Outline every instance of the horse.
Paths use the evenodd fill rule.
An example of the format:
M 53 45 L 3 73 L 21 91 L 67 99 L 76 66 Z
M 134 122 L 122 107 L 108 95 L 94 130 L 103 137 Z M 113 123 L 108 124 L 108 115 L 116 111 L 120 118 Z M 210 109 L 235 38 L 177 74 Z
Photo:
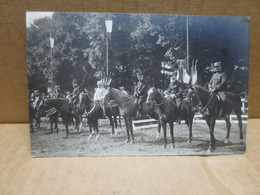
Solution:
M 91 98 L 90 98 L 88 94 L 84 93 L 81 93 L 79 96 L 79 102 L 82 108 L 84 108 L 85 112 L 84 115 L 86 115 L 88 122 L 90 133 L 89 139 L 91 138 L 94 132 L 93 130 L 92 132 L 92 126 L 95 130 L 96 128 L 97 134 L 96 139 L 98 139 L 99 135 L 98 119 L 104 118 L 103 117 L 103 109 L 100 103 L 95 101 Z M 121 127 L 121 122 L 119 108 L 114 105 L 105 105 L 105 113 L 108 118 L 109 118 L 110 124 L 112 127 L 112 133 L 114 136 L 115 132 L 115 125 L 117 129 L 117 118 L 119 115 L 120 125 Z M 114 117 L 114 121 L 113 119 Z
M 202 104 L 202 110 L 208 110 L 208 113 L 203 113 L 205 119 L 209 129 L 210 133 L 210 144 L 207 152 L 211 152 L 216 149 L 216 141 L 214 137 L 214 130 L 216 119 L 223 118 L 225 119 L 227 131 L 226 137 L 224 143 L 231 143 L 229 139 L 230 133 L 231 124 L 230 121 L 230 114 L 231 114 L 233 110 L 237 116 L 239 129 L 240 129 L 240 139 L 243 140 L 242 125 L 241 112 L 241 108 L 242 104 L 240 96 L 235 94 L 231 92 L 225 92 L 226 97 L 226 101 L 225 102 L 221 101 L 215 92 L 211 92 L 202 87 L 198 85 L 194 85 L 196 86 L 191 87 L 191 92 L 196 93 Z
M 55 109 L 60 113 L 63 118 L 63 121 L 65 125 L 66 131 L 66 135 L 68 138 L 69 132 L 68 124 L 71 117 L 75 118 L 77 124 L 78 122 L 79 124 L 79 118 L 76 114 L 71 111 L 71 107 L 68 99 L 62 98 L 58 98 L 56 99 L 47 99 L 44 103 L 40 108 L 38 112 L 39 112 L 39 116 L 42 113 L 46 113 L 46 109 L 54 109 L 53 111 L 49 110 L 49 111 L 54 112 Z M 58 134 L 58 130 L 57 128 L 57 132 Z
M 126 130 L 127 134 L 127 138 L 126 143 L 130 142 L 133 143 L 134 143 L 133 127 L 132 122 L 137 113 L 138 106 L 135 104 L 135 100 L 134 96 L 125 94 L 119 90 L 114 88 L 109 88 L 104 100 L 105 105 L 111 100 L 115 100 L 119 107 L 121 112 L 121 114 L 125 121 Z M 130 132 L 131 134 L 131 140 L 130 137 Z
M 53 124 L 55 124 L 55 128 L 57 132 L 57 135 L 59 131 L 58 128 L 58 118 L 59 114 L 57 109 L 51 105 L 50 105 L 44 101 L 43 104 L 40 105 L 36 113 L 36 117 L 39 118 L 46 116 L 49 117 L 50 121 L 51 133 L 53 133 Z
M 164 146 L 162 147 L 166 148 L 167 143 L 166 134 L 166 127 L 167 123 L 168 123 L 170 127 L 170 131 L 172 142 L 172 146 L 170 147 L 174 148 L 175 147 L 174 134 L 174 125 L 173 123 L 178 119 L 179 111 L 178 113 L 178 108 L 175 102 L 171 100 L 166 99 L 158 90 L 153 87 L 148 90 L 148 94 L 146 102 L 149 106 L 151 103 L 151 102 L 156 101 L 156 102 L 160 109 L 162 114 L 161 114 L 160 118 L 161 124 L 163 128 L 164 136 Z

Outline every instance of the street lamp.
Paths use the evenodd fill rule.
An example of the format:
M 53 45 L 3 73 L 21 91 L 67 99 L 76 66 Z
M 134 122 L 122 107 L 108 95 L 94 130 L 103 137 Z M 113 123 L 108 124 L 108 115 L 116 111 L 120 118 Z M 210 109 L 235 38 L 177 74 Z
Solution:
M 112 33 L 112 20 L 105 20 L 106 30 L 107 34 L 106 35 L 106 74 L 108 77 L 108 37 L 109 33 Z
M 53 67 L 53 53 L 54 41 L 54 37 L 53 39 L 50 35 L 50 43 L 51 53 L 50 51 L 51 55 L 51 63 L 50 61 L 51 69 L 51 89 L 53 93 L 54 87 L 54 82 Z

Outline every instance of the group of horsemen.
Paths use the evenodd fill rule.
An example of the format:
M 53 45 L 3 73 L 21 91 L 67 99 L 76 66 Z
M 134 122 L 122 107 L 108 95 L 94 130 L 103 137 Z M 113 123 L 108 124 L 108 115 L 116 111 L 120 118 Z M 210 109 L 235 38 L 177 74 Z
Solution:
M 227 86 L 228 77 L 226 73 L 222 69 L 222 62 L 215 62 L 214 67 L 216 71 L 212 76 L 210 82 L 209 80 L 208 88 L 212 93 L 216 93 L 220 97 L 220 101 L 226 102 L 226 93 L 225 93 Z M 176 72 L 174 72 L 170 78 L 170 82 L 168 88 L 164 91 L 164 95 L 166 99 L 175 101 L 178 107 L 183 100 L 185 95 L 184 90 L 184 83 L 178 80 Z M 139 108 L 139 113 L 142 113 L 143 104 L 145 103 L 147 96 L 148 89 L 148 85 L 144 81 L 144 76 L 142 72 L 137 72 L 137 79 L 138 81 L 135 87 L 134 98 L 135 96 L 135 101 Z M 67 98 L 72 105 L 73 109 L 78 102 L 80 93 L 87 93 L 86 91 L 82 91 L 77 80 L 73 80 L 72 84 L 73 88 L 72 92 L 65 95 L 60 94 L 60 89 L 56 90 L 55 98 Z M 98 81 L 93 100 L 100 103 L 102 106 L 104 108 L 103 101 L 107 91 L 103 85 L 101 81 Z M 39 90 L 35 90 L 33 94 L 31 94 L 30 100 L 33 104 L 33 107 L 36 109 L 40 106 L 47 97 L 40 95 Z M 127 94 L 123 87 L 119 87 L 121 92 Z M 199 109 L 194 106 L 194 111 Z M 103 116 L 105 118 L 105 109 L 104 109 Z M 207 109 L 206 109 L 204 114 L 207 114 Z

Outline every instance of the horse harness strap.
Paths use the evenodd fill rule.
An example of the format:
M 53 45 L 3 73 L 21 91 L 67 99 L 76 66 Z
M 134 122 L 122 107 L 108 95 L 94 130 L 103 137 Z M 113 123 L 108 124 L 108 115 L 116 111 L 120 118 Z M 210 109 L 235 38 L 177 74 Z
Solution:
M 202 108 L 202 111 L 206 109 L 208 107 L 212 100 L 214 95 L 214 93 L 211 93 L 210 99 L 209 100 L 206 105 Z
M 50 116 L 56 113 L 57 111 L 58 110 L 54 107 L 53 107 L 48 110 L 46 110 L 46 116 Z
M 85 113 L 83 113 L 87 115 L 87 116 L 91 114 L 94 110 L 96 106 L 97 103 L 94 103 L 94 105 L 88 113 L 85 109 Z

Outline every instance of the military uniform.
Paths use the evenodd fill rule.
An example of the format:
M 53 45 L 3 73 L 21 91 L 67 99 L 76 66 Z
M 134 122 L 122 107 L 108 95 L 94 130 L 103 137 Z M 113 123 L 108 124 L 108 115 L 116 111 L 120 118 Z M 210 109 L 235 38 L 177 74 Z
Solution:
M 141 106 L 145 101 L 147 97 L 147 93 L 148 89 L 147 85 L 142 81 L 139 81 L 136 86 L 135 88 L 135 92 L 134 96 L 136 97 L 136 101 L 139 106 Z
M 177 80 L 172 80 L 169 85 L 167 90 L 164 93 L 165 97 L 169 100 L 173 99 L 174 100 L 175 100 L 178 107 L 179 107 L 180 103 L 182 102 L 183 96 L 183 86 L 181 82 Z
M 206 107 L 202 109 L 202 112 L 205 116 L 210 114 L 208 108 L 210 108 L 215 105 L 214 104 L 214 103 L 217 99 L 222 100 L 222 101 L 224 104 L 221 105 L 219 116 L 222 114 L 225 108 L 224 105 L 225 104 L 226 100 L 226 93 L 225 93 L 227 86 L 228 77 L 226 73 L 222 71 L 222 66 L 221 62 L 215 62 L 214 65 L 215 68 L 216 66 L 217 72 L 213 74 L 210 81 L 208 85 L 209 90 L 213 92 Z M 218 96 L 215 95 L 217 94 Z M 219 97 L 221 98 L 218 98 Z
M 226 98 L 226 95 L 224 91 L 226 91 L 227 84 L 228 78 L 227 74 L 224 72 L 215 72 L 217 73 L 213 74 L 208 86 L 209 90 L 216 92 L 221 98 L 224 102 Z

